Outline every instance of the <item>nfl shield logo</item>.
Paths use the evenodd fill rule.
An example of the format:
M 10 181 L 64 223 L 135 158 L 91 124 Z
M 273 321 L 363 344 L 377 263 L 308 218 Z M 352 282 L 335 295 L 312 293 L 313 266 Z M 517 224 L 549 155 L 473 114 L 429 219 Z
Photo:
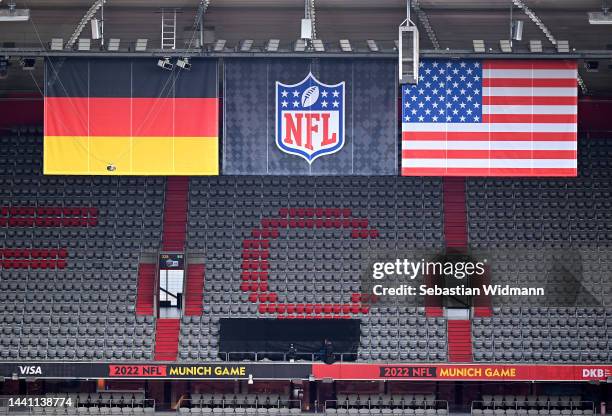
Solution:
M 310 164 L 316 159 L 321 156 L 335 153 L 343 147 L 345 142 L 344 125 L 345 82 L 332 85 L 325 84 L 316 79 L 310 72 L 305 79 L 295 85 L 286 85 L 276 81 L 276 144 L 281 151 L 302 157 Z

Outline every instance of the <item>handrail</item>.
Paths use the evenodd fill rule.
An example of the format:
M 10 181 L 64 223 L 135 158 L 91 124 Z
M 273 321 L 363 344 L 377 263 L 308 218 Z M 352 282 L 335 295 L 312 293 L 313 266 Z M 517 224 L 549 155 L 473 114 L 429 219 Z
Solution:
M 222 361 L 233 361 L 238 362 L 247 359 L 253 361 L 260 361 L 264 359 L 269 359 L 273 361 L 290 361 L 287 351 L 261 351 L 257 352 L 251 351 L 233 351 L 229 352 L 219 351 L 218 355 Z M 307 353 L 301 352 L 296 352 L 294 361 L 303 361 L 308 362 L 323 361 L 323 358 L 320 352 Z M 358 353 L 334 353 L 334 361 L 341 362 L 352 362 L 356 361 L 358 357 Z
M 264 403 L 264 401 L 260 402 L 256 396 L 253 401 L 248 403 L 244 402 L 242 403 L 231 400 L 222 399 L 219 401 L 214 401 L 211 403 L 204 403 L 200 400 L 196 400 L 189 398 L 181 398 L 178 403 L 177 411 L 180 411 L 180 408 L 200 408 L 204 407 L 221 408 L 276 408 L 280 409 L 291 408 L 302 408 L 302 401 L 297 399 L 282 399 L 278 400 L 274 403 Z M 245 395 L 243 396 L 237 396 L 238 401 L 240 398 L 244 399 L 250 395 Z M 287 406 L 282 406 L 283 404 L 287 404 Z
M 532 409 L 545 409 L 549 410 L 553 409 L 566 410 L 591 410 L 594 414 L 595 408 L 595 403 L 592 401 L 580 401 L 576 402 L 569 400 L 563 405 L 560 400 L 554 404 L 547 400 L 545 405 L 536 398 L 535 400 L 530 400 L 526 398 L 522 399 L 519 401 L 516 400 L 512 402 L 488 400 L 471 401 L 471 411 L 478 409 L 486 410 L 487 409 L 493 410 L 498 409 L 514 409 L 516 410 L 523 409 L 527 410 Z
M 328 408 L 343 408 L 347 409 L 354 408 L 361 408 L 374 409 L 387 408 L 391 407 L 405 409 L 444 409 L 449 410 L 448 401 L 444 400 L 412 400 L 408 402 L 399 403 L 389 402 L 380 405 L 377 403 L 373 403 L 369 400 L 361 401 L 356 399 L 354 402 L 347 401 L 340 404 L 340 400 L 326 400 L 324 403 L 324 410 Z M 386 397 L 390 399 L 391 395 L 383 395 L 379 397 Z

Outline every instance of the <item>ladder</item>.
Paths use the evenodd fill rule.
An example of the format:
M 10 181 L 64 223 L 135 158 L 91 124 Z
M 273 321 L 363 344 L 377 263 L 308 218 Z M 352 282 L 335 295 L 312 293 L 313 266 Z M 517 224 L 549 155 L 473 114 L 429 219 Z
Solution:
M 176 35 L 177 13 L 177 9 L 172 9 L 170 10 L 162 8 L 161 13 L 161 49 L 176 49 Z

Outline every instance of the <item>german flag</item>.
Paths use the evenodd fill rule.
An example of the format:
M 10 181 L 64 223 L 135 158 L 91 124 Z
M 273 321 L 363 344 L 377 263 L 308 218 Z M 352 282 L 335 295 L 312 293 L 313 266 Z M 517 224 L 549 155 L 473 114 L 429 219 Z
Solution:
M 191 59 L 191 70 L 184 70 L 177 67 L 171 72 L 157 66 L 157 58 L 50 58 L 46 60 L 45 103 L 44 174 L 139 175 L 219 175 L 219 130 L 218 67 L 215 59 Z

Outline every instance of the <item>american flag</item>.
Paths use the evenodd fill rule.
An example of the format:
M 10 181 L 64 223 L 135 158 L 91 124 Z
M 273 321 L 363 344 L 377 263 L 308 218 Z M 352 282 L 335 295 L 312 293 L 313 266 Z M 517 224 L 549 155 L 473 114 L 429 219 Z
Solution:
M 577 176 L 577 66 L 575 61 L 559 60 L 424 60 L 420 63 L 419 84 L 402 87 L 402 176 Z

